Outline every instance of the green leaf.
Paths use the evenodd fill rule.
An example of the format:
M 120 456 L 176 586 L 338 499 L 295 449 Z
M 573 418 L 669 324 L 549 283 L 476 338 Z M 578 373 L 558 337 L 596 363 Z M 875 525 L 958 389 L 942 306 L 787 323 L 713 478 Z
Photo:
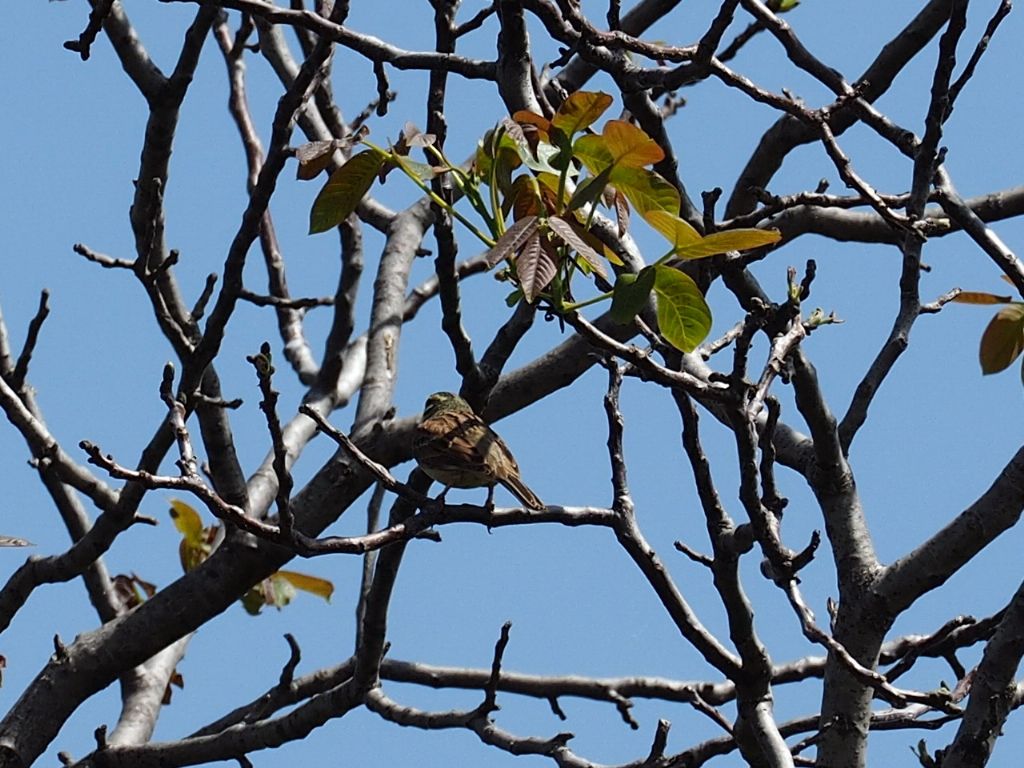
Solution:
M 614 287 L 610 315 L 613 321 L 620 324 L 627 324 L 643 309 L 654 286 L 656 275 L 655 267 L 649 265 L 636 274 L 632 273 L 623 273 L 618 276 Z
M 588 127 L 600 117 L 612 103 L 612 96 L 602 92 L 577 91 L 569 95 L 559 108 L 550 123 L 560 129 L 566 134 L 570 136 Z
M 677 216 L 680 206 L 680 196 L 678 190 L 660 175 L 647 169 L 615 166 L 609 178 L 610 182 L 625 195 L 636 211 L 642 216 L 653 210 L 662 210 Z
M 437 168 L 428 164 L 411 160 L 406 157 L 400 155 L 396 155 L 393 160 L 404 169 L 422 181 L 429 181 L 445 170 L 444 168 Z M 421 136 L 427 134 L 420 134 Z
M 588 134 L 578 137 L 573 146 L 573 151 L 576 158 L 580 160 L 591 174 L 595 176 L 614 165 L 614 158 L 608 148 L 604 137 L 592 134 Z
M 333 173 L 318 195 L 311 210 L 309 234 L 323 232 L 337 226 L 352 213 L 369 190 L 385 160 L 385 156 L 376 150 L 367 150 L 355 155 Z
M 274 573 L 246 592 L 241 599 L 244 608 L 250 615 L 258 615 L 264 606 L 273 606 L 279 610 L 290 603 L 294 597 L 297 589 L 311 593 L 330 601 L 334 588 L 330 581 L 305 574 L 283 570 Z
M 617 166 L 638 168 L 657 163 L 664 159 L 664 152 L 658 144 L 641 129 L 631 123 L 620 120 L 610 120 L 605 125 L 602 132 L 606 147 L 611 154 Z
M 535 158 L 531 152 L 520 152 L 520 157 L 524 164 L 532 170 L 541 173 L 548 173 L 557 176 L 560 174 L 560 168 L 555 164 L 560 162 L 561 151 L 557 147 L 543 142 L 537 145 L 537 155 Z M 569 175 L 573 175 L 571 169 Z
M 983 374 L 995 373 L 1005 369 L 1019 356 L 1024 348 L 1024 303 L 1013 303 L 999 311 L 986 328 L 982 336 L 979 351 L 979 358 Z
M 549 135 L 549 140 L 552 145 L 557 148 L 557 153 L 548 158 L 546 161 L 560 172 L 565 170 L 570 167 L 573 159 L 573 146 L 569 135 L 556 126 L 552 125 Z M 549 146 L 541 142 L 537 147 L 539 159 L 542 147 Z
M 613 168 L 610 166 L 597 175 L 589 177 L 577 187 L 566 207 L 566 211 L 572 211 L 595 202 L 603 193 Z
M 249 589 L 242 597 L 240 601 L 247 613 L 254 616 L 259 614 L 265 602 L 264 592 L 261 583 Z
M 602 277 L 607 278 L 607 272 L 600 260 L 600 256 L 575 230 L 570 222 L 558 217 L 551 217 L 546 221 L 553 233 L 563 242 L 573 249 L 589 264 L 593 271 Z
M 545 289 L 556 274 L 556 264 L 548 250 L 542 246 L 540 235 L 535 232 L 531 238 L 527 240 L 515 261 L 516 274 L 525 299 L 529 304 Z
M 714 233 L 703 238 L 697 243 L 676 248 L 676 256 L 685 259 L 695 259 L 728 252 L 746 250 L 776 243 L 782 238 L 778 230 L 768 229 L 764 230 L 751 228 L 728 230 Z
M 540 142 L 533 146 L 520 124 L 508 118 L 503 118 L 500 128 L 505 130 L 500 142 L 510 141 L 524 165 L 535 171 L 559 175 L 560 171 L 554 163 L 559 162 L 558 157 L 562 153 L 558 147 L 547 142 L 549 135 L 546 130 L 542 135 L 545 140 Z M 543 120 L 540 116 L 534 116 Z
M 661 333 L 670 344 L 684 352 L 692 352 L 706 337 L 710 331 L 712 321 L 711 312 L 699 288 L 689 276 L 678 270 L 662 265 L 654 265 L 655 281 L 654 290 L 658 297 L 658 305 L 657 314 Z
M 537 216 L 528 216 L 517 221 L 500 237 L 492 248 L 488 251 L 486 260 L 488 267 L 492 268 L 501 261 L 512 256 L 530 237 L 534 235 L 539 225 Z

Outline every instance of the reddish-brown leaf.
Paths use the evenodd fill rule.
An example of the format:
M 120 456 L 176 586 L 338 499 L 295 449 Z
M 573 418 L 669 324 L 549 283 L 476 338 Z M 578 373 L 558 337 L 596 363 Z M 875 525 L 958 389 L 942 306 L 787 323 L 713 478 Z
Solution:
M 555 260 L 547 248 L 542 247 L 540 234 L 535 231 L 530 239 L 526 241 L 515 261 L 516 274 L 525 300 L 531 304 L 551 281 L 556 273 L 557 267 Z
M 538 226 L 538 220 L 536 216 L 528 216 L 515 222 L 498 240 L 488 252 L 486 261 L 489 267 L 493 267 L 503 260 L 512 256 L 530 237 L 536 233 Z
M 593 271 L 602 277 L 607 278 L 607 272 L 601 261 L 600 255 L 592 248 L 574 228 L 569 221 L 553 216 L 548 219 L 548 224 L 552 231 L 559 239 L 578 253 L 590 266 Z

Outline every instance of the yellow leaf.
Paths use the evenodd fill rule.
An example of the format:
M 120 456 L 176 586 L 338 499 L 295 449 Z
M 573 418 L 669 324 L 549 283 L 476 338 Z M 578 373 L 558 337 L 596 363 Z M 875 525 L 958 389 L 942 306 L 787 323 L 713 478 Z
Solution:
M 653 209 L 642 213 L 643 218 L 657 231 L 661 234 L 672 244 L 673 250 L 677 251 L 681 248 L 701 243 L 702 237 L 696 229 L 682 218 L 666 210 Z
M 297 589 L 319 596 L 329 602 L 332 596 L 335 587 L 331 581 L 310 575 L 284 570 L 282 570 L 273 575 L 288 582 Z
M 173 498 L 170 502 L 171 509 L 170 515 L 177 529 L 188 542 L 199 543 L 203 541 L 203 525 L 201 517 L 195 509 L 183 501 Z
M 620 120 L 610 120 L 605 124 L 602 133 L 607 148 L 613 156 L 616 165 L 627 167 L 641 167 L 659 162 L 665 158 L 664 152 L 658 144 L 641 129 L 628 122 Z
M 985 292 L 961 291 L 952 301 L 959 303 L 982 305 L 1003 304 L 1012 302 L 1012 297 L 1008 296 L 1001 296 Z
M 782 238 L 778 230 L 744 229 L 733 229 L 714 233 L 704 237 L 697 243 L 676 247 L 676 255 L 685 259 L 694 259 L 734 251 L 741 251 L 776 243 Z
M 553 118 L 551 123 L 570 136 L 586 128 L 599 118 L 611 104 L 613 100 L 611 96 L 602 92 L 577 91 L 569 95 L 557 111 Z

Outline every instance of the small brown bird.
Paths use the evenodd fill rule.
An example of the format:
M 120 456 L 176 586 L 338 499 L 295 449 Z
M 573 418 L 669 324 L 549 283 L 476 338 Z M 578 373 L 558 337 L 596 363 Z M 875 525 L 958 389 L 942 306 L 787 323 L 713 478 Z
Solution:
M 421 469 L 430 477 L 445 486 L 445 493 L 449 487 L 465 488 L 488 487 L 487 505 L 492 507 L 494 486 L 500 483 L 528 508 L 542 511 L 546 506 L 521 479 L 519 467 L 505 443 L 472 409 L 463 398 L 448 392 L 439 392 L 428 396 L 414 439 L 413 453 Z

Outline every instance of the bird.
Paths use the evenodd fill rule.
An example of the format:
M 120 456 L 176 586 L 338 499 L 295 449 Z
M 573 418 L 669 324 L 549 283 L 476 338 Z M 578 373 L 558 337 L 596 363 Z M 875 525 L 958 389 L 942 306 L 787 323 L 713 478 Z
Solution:
M 501 484 L 527 507 L 536 510 L 546 509 L 544 503 L 522 480 L 519 467 L 507 445 L 474 411 L 466 400 L 450 392 L 437 392 L 427 398 L 422 416 L 416 428 L 413 446 L 413 454 L 419 466 L 429 477 L 445 486 L 441 499 L 450 487 L 465 488 L 487 487 L 489 491 L 486 505 L 492 508 L 494 485 Z

